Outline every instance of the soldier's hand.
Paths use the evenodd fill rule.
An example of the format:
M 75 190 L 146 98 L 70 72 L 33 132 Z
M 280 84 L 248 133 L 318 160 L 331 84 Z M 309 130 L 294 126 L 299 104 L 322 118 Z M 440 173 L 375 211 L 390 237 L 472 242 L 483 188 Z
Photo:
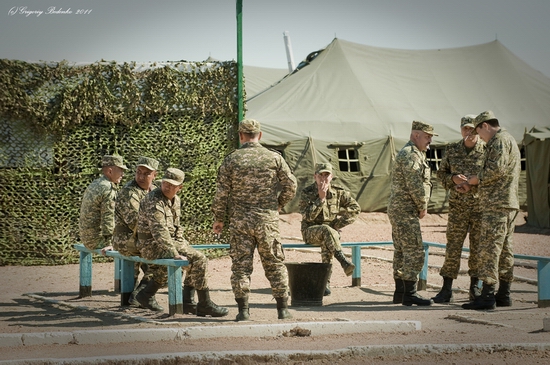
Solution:
M 106 256 L 106 252 L 109 251 L 113 250 L 113 246 L 107 246 L 101 249 L 101 254 L 104 256 Z
M 221 222 L 217 221 L 219 222 L 214 222 L 212 228 L 214 233 L 219 234 L 222 232 L 224 224 L 225 223 Z
M 421 219 L 425 217 L 427 213 L 427 210 L 426 209 L 419 212 L 419 218 Z

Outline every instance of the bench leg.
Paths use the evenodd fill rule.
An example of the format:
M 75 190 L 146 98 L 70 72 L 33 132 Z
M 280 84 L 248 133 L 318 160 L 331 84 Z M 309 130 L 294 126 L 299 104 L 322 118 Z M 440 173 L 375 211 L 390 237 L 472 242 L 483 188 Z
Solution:
M 537 264 L 537 273 L 538 295 L 538 308 L 550 307 L 550 261 L 545 261 L 539 260 Z
M 179 314 L 183 314 L 183 305 L 182 282 L 182 268 L 178 267 L 168 266 L 168 288 L 169 310 L 169 315 Z
M 355 266 L 355 268 L 352 274 L 352 286 L 361 286 L 361 247 L 359 246 L 353 246 L 352 249 L 352 262 Z
M 127 260 L 120 260 L 121 274 L 120 278 L 121 284 L 121 291 L 120 289 L 121 297 L 121 306 L 127 306 L 131 304 L 128 301 L 132 292 L 133 292 L 135 286 L 134 279 L 134 262 Z
M 114 273 L 114 291 L 118 293 L 121 292 L 121 262 L 122 260 L 118 258 L 114 258 L 114 264 L 115 268 Z
M 89 297 L 92 295 L 92 254 L 87 252 L 80 251 L 80 256 L 79 271 L 80 279 L 79 296 L 80 298 Z
M 427 288 L 428 265 L 429 255 L 429 246 L 426 244 L 424 244 L 424 254 L 425 254 L 423 267 L 420 273 L 419 274 L 419 278 L 417 286 L 417 290 L 426 290 Z

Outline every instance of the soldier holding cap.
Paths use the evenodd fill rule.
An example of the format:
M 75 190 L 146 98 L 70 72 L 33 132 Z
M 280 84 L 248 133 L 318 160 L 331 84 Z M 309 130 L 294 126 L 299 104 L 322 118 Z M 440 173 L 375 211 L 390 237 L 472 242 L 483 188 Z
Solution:
M 447 146 L 437 173 L 438 178 L 445 189 L 449 190 L 449 210 L 446 234 L 447 241 L 444 264 L 440 270 L 440 274 L 443 278 L 443 285 L 441 290 L 433 299 L 435 303 L 447 303 L 452 301 L 452 282 L 458 275 L 464 241 L 469 231 L 469 243 L 470 253 L 468 261 L 470 281 L 469 297 L 471 301 L 481 294 L 478 285 L 478 246 L 480 238 L 481 220 L 481 208 L 477 187 L 470 187 L 467 182 L 467 177 L 475 173 L 481 169 L 485 156 L 485 144 L 475 135 L 471 134 L 474 124 L 475 115 L 467 115 L 462 118 L 460 123 L 462 139 Z
M 340 232 L 342 228 L 354 222 L 361 210 L 359 205 L 350 192 L 339 186 L 331 184 L 333 177 L 331 163 L 317 163 L 315 169 L 314 177 L 315 182 L 302 190 L 300 204 L 300 213 L 302 214 L 301 231 L 304 243 L 321 247 L 321 257 L 323 263 L 331 263 L 333 256 L 338 260 L 348 277 L 353 273 L 355 265 L 349 261 L 343 253 L 340 243 Z M 330 295 L 330 274 L 324 295 Z
M 498 120 L 491 110 L 480 113 L 475 119 L 473 134 L 477 134 L 486 144 L 486 156 L 479 173 L 468 177 L 467 181 L 469 185 L 477 185 L 479 190 L 480 202 L 483 208 L 481 223 L 481 239 L 479 245 L 479 279 L 483 281 L 483 286 L 481 296 L 461 307 L 468 309 L 493 309 L 497 306 L 511 306 L 510 290 L 513 279 L 513 235 L 515 227 L 515 220 L 519 207 L 519 199 L 518 194 L 520 170 L 520 151 L 514 138 L 505 130 L 501 128 Z M 495 295 L 495 284 L 499 282 L 498 291 Z
M 228 314 L 228 308 L 218 306 L 210 299 L 207 275 L 207 268 L 208 260 L 203 253 L 193 248 L 183 236 L 183 231 L 180 225 L 181 209 L 181 202 L 177 194 L 181 189 L 185 176 L 184 171 L 174 168 L 168 168 L 163 176 L 160 188 L 156 188 L 145 196 L 141 201 L 138 215 L 137 232 L 138 241 L 137 245 L 142 257 L 149 260 L 162 259 L 180 259 L 189 261 L 189 267 L 183 286 L 197 291 L 198 297 L 198 303 L 191 303 L 192 299 L 189 294 L 184 292 L 184 304 L 188 313 L 194 309 L 197 316 L 203 316 L 221 317 Z M 135 299 L 141 307 L 157 311 L 164 310 L 157 303 L 154 296 L 159 289 L 166 285 L 168 279 L 166 268 L 160 265 L 149 265 L 149 271 L 152 277 L 144 288 L 138 292 Z
M 140 253 L 136 246 L 137 236 L 136 237 L 137 220 L 140 202 L 144 196 L 155 188 L 154 182 L 157 175 L 157 171 L 159 164 L 158 160 L 148 157 L 139 157 L 137 164 L 134 179 L 125 184 L 119 192 L 116 200 L 115 211 L 115 225 L 113 237 L 113 243 L 114 249 L 127 256 L 139 256 Z M 134 263 L 135 268 L 134 275 L 135 288 L 128 299 L 129 304 L 140 305 L 135 300 L 135 296 L 139 290 L 145 287 L 148 280 L 150 279 L 147 273 L 147 263 Z M 143 272 L 143 276 L 141 281 L 138 286 L 138 279 L 140 267 Z
M 245 119 L 239 123 L 239 135 L 241 147 L 227 156 L 218 170 L 217 189 L 212 205 L 212 211 L 214 216 L 213 231 L 219 235 L 222 231 L 227 216 L 229 220 L 229 228 L 230 254 L 232 261 L 231 283 L 239 311 L 236 321 L 249 320 L 249 310 L 250 276 L 253 270 L 253 255 L 257 247 L 266 276 L 270 282 L 273 294 L 277 304 L 278 319 L 291 318 L 288 308 L 288 275 L 284 260 L 284 253 L 279 234 L 279 212 L 295 195 L 297 185 L 296 180 L 289 167 L 281 155 L 262 146 L 259 142 L 262 135 L 259 122 L 252 119 Z
M 424 249 L 419 219 L 423 218 L 426 214 L 432 186 L 430 179 L 431 171 L 425 159 L 425 151 L 429 149 L 432 138 L 435 134 L 432 126 L 420 121 L 413 121 L 410 140 L 398 153 L 393 164 L 391 178 L 390 196 L 388 204 L 388 216 L 391 224 L 394 248 L 393 267 L 393 274 L 396 286 L 392 303 L 400 303 L 407 306 L 414 304 L 421 306 L 428 306 L 432 304 L 432 300 L 421 297 L 416 291 L 416 284 L 424 263 Z
M 102 157 L 101 164 L 102 176 L 91 183 L 87 188 L 82 198 L 79 222 L 80 238 L 83 245 L 90 249 L 102 249 L 103 254 L 108 250 L 112 250 L 112 239 L 114 227 L 114 219 L 115 201 L 117 193 L 116 185 L 120 183 L 127 167 L 123 162 L 123 157 L 116 155 L 106 155 Z

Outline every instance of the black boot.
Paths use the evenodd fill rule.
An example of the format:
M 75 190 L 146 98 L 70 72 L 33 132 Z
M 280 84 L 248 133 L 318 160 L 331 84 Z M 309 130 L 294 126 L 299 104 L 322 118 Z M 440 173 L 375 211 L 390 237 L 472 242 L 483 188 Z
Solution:
M 475 300 L 468 303 L 462 305 L 462 309 L 467 309 L 480 310 L 487 309 L 496 309 L 496 304 L 494 292 L 495 285 L 488 285 L 487 283 L 483 283 L 483 288 L 480 296 L 475 299 Z
M 431 299 L 436 303 L 449 303 L 453 301 L 452 284 L 453 280 L 452 278 L 444 277 L 443 280 L 443 285 L 439 293 L 434 297 Z
M 151 278 L 147 283 L 147 285 L 136 295 L 135 299 L 139 304 L 141 308 L 149 309 L 154 311 L 158 311 L 160 312 L 165 310 L 156 302 L 155 296 L 156 293 L 161 286 L 155 280 Z
M 205 289 L 203 290 L 197 290 L 198 300 L 196 314 L 198 316 L 204 317 L 208 315 L 212 317 L 222 317 L 228 315 L 228 309 L 225 307 L 220 307 L 210 300 L 209 289 Z
M 471 277 L 470 280 L 469 295 L 469 299 L 470 301 L 474 301 L 475 299 L 481 295 L 481 290 L 478 284 L 479 284 L 479 278 L 475 277 Z
M 137 284 L 134 289 L 129 298 L 128 301 L 130 305 L 136 307 L 140 307 L 139 303 L 136 299 L 137 294 L 146 287 L 149 280 L 148 278 L 144 276 L 140 282 L 137 282 Z
M 426 299 L 417 294 L 416 290 L 416 286 L 417 282 L 415 281 L 404 281 L 404 291 L 403 300 L 402 304 L 406 306 L 410 306 L 414 304 L 421 306 L 429 306 L 434 302 L 430 299 Z
M 332 266 L 330 266 L 329 273 L 328 272 L 328 277 L 326 285 L 323 296 L 329 296 L 331 293 L 330 284 L 330 280 L 332 272 Z
M 393 303 L 396 304 L 402 304 L 403 302 L 404 288 L 404 284 L 402 279 L 400 279 L 394 278 L 395 284 L 395 289 L 393 297 Z
M 499 284 L 499 287 L 497 293 L 495 294 L 495 298 L 496 306 L 499 307 L 508 307 L 512 306 L 512 298 L 511 300 L 510 294 L 511 282 L 506 282 L 501 280 Z
M 288 297 L 286 296 L 284 297 L 279 297 L 275 298 L 277 302 L 277 305 L 278 319 L 288 319 L 292 318 L 292 316 L 288 310 L 288 306 L 287 301 L 288 303 Z
M 238 309 L 239 313 L 236 317 L 236 321 L 245 321 L 249 320 L 250 316 L 249 311 L 248 297 L 244 297 L 242 298 L 235 298 L 236 301 L 238 305 Z
M 346 275 L 347 276 L 351 276 L 355 268 L 355 265 L 349 261 L 347 259 L 343 253 L 342 251 L 335 251 L 334 256 L 339 262 L 341 265 Z
M 183 313 L 186 314 L 191 314 L 195 315 L 196 313 L 197 308 L 197 304 L 194 299 L 195 292 L 195 288 L 190 286 L 184 285 L 182 292 L 183 298 Z

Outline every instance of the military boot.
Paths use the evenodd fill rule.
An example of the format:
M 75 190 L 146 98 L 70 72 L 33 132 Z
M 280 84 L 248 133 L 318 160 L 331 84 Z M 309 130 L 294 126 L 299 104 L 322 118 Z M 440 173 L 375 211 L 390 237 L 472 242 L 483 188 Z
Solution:
M 499 307 L 508 307 L 512 306 L 512 298 L 511 300 L 510 294 L 511 282 L 506 282 L 501 280 L 499 284 L 499 287 L 497 293 L 495 294 L 495 298 L 496 306 Z
M 335 251 L 334 256 L 339 262 L 341 265 L 346 275 L 347 276 L 351 276 L 355 268 L 355 265 L 349 261 L 347 259 L 343 253 L 342 251 Z
M 195 292 L 195 288 L 190 286 L 184 285 L 182 292 L 183 298 L 183 313 L 186 314 L 191 314 L 195 315 L 197 310 L 197 304 L 194 299 Z
M 241 298 L 235 298 L 236 301 L 238 305 L 238 310 L 239 312 L 236 317 L 236 321 L 246 321 L 250 319 L 249 308 L 248 297 L 245 297 Z
M 202 290 L 197 290 L 198 300 L 196 314 L 198 316 L 204 317 L 208 315 L 212 317 L 222 317 L 228 315 L 228 310 L 226 307 L 222 307 L 217 305 L 212 301 L 210 299 L 209 293 L 209 289 Z
M 431 299 L 436 303 L 448 303 L 453 302 L 452 284 L 453 280 L 452 278 L 444 277 L 443 280 L 443 285 L 439 293 L 434 297 Z
M 494 292 L 495 286 L 493 285 L 488 285 L 487 283 L 483 283 L 482 291 L 480 296 L 475 299 L 475 300 L 468 303 L 463 304 L 461 308 L 466 309 L 481 310 L 486 309 L 496 309 L 496 304 Z
M 469 299 L 470 301 L 474 301 L 475 299 L 481 295 L 481 290 L 479 286 L 479 278 L 475 277 L 471 277 L 470 280 L 469 295 Z
M 330 267 L 328 275 L 328 277 L 324 292 L 323 296 L 329 296 L 331 293 L 330 284 L 330 280 L 332 272 L 332 267 Z
M 135 299 L 139 304 L 141 308 L 149 309 L 154 311 L 158 311 L 160 312 L 165 310 L 157 303 L 155 296 L 156 293 L 161 286 L 156 281 L 151 278 L 147 283 L 147 285 L 136 295 Z
M 419 295 L 416 291 L 416 287 L 417 281 L 404 281 L 404 291 L 403 300 L 402 304 L 406 306 L 412 306 L 414 303 L 418 306 L 429 306 L 434 302 L 430 299 L 426 299 Z
M 395 290 L 393 296 L 393 303 L 396 304 L 402 304 L 403 302 L 404 288 L 404 284 L 402 279 L 394 278 L 395 284 Z
M 275 298 L 277 302 L 277 305 L 278 319 L 288 319 L 292 318 L 292 316 L 288 310 L 288 306 L 287 301 L 288 303 L 288 297 L 286 296 L 284 297 L 279 297 Z
M 144 276 L 141 281 L 137 282 L 135 287 L 130 296 L 128 300 L 128 303 L 132 306 L 136 307 L 140 307 L 139 303 L 136 299 L 137 294 L 146 287 L 149 280 L 148 278 Z

